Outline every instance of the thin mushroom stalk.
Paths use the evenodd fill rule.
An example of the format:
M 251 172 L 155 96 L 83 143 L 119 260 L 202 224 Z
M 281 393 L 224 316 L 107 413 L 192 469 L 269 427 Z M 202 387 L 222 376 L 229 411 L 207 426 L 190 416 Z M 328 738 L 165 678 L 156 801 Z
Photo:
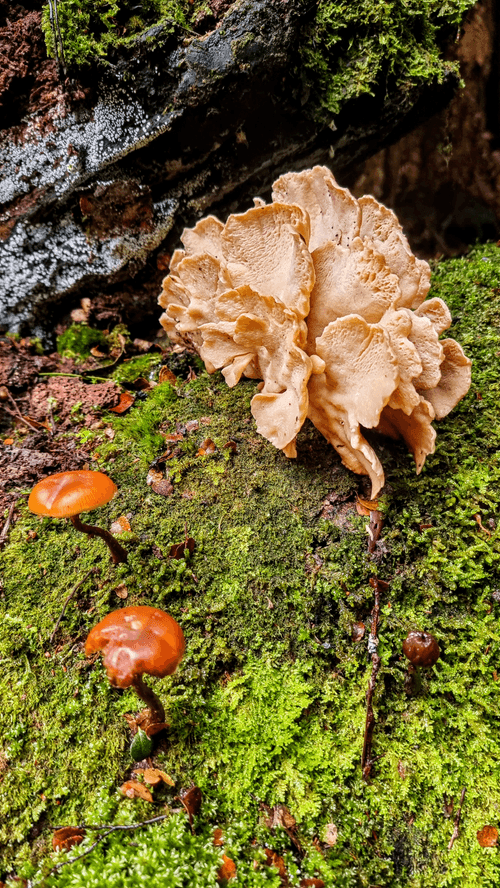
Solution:
M 147 706 L 150 712 L 153 724 L 161 724 L 165 723 L 165 710 L 159 698 L 144 681 L 141 676 L 137 676 L 131 684 L 140 698 Z
M 70 521 L 76 529 L 92 537 L 97 536 L 104 540 L 110 551 L 112 558 L 114 564 L 126 563 L 128 558 L 126 550 L 122 547 L 111 533 L 105 529 L 95 526 L 83 523 L 80 519 L 79 515 L 70 516 Z

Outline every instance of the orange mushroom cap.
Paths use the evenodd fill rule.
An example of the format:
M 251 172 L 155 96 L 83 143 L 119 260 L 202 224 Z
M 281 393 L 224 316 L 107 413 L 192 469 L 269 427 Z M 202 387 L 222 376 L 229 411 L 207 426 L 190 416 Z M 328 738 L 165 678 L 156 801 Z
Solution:
M 103 651 L 103 661 L 111 684 L 120 688 L 126 688 L 132 685 L 135 679 L 145 673 L 159 677 L 163 677 L 174 673 L 184 653 L 185 643 L 183 631 L 177 622 L 167 613 L 157 608 L 146 606 L 131 606 L 110 613 L 92 629 L 86 641 L 85 650 L 87 656 L 96 651 Z
M 31 511 L 42 516 L 62 518 L 75 516 L 84 511 L 89 511 L 108 502 L 114 495 L 117 490 L 115 483 L 106 475 L 100 472 L 82 470 L 57 473 L 46 478 L 35 485 L 29 497 L 28 506 Z

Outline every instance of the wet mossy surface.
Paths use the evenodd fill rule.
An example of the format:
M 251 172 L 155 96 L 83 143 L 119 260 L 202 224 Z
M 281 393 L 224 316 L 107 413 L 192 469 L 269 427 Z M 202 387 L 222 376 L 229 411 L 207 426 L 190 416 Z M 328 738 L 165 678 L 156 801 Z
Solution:
M 475 0 L 428 0 L 411 4 L 403 0 L 367 0 L 354 4 L 341 0 L 320 0 L 312 14 L 313 7 L 304 0 L 296 3 L 303 11 L 304 25 L 301 29 L 298 50 L 297 80 L 302 82 L 302 102 L 309 101 L 313 116 L 328 123 L 350 99 L 382 93 L 395 84 L 409 86 L 443 79 L 457 66 L 443 60 L 443 45 L 454 37 L 466 14 L 475 5 Z M 154 40 L 152 28 L 162 24 L 161 40 L 174 33 L 180 41 L 202 37 L 205 30 L 214 28 L 220 15 L 236 4 L 209 4 L 203 0 L 146 0 L 139 4 L 125 0 L 97 3 L 92 0 L 60 0 L 57 4 L 59 29 L 66 63 L 71 67 L 88 67 L 97 59 L 108 62 L 110 52 L 124 50 L 143 34 Z M 43 15 L 43 28 L 49 56 L 54 57 L 54 30 L 47 3 Z M 235 54 L 254 36 L 250 34 L 234 47 Z
M 1 553 L 0 688 L 0 836 L 3 878 L 14 872 L 38 885 L 46 871 L 69 855 L 50 853 L 52 826 L 138 822 L 181 807 L 174 797 L 195 782 L 204 797 L 192 837 L 183 811 L 148 829 L 113 834 L 88 856 L 44 880 L 50 886 L 215 885 L 223 851 L 236 862 L 239 885 L 281 885 L 277 871 L 262 864 L 265 844 L 286 857 L 291 887 L 307 876 L 321 878 L 327 886 L 384 886 L 426 888 L 499 884 L 498 849 L 481 849 L 475 834 L 485 825 L 500 826 L 500 631 L 498 627 L 500 578 L 499 516 L 500 512 L 500 249 L 490 244 L 434 268 L 431 295 L 443 297 L 455 318 L 450 334 L 473 360 L 472 390 L 451 415 L 437 425 L 437 447 L 418 478 L 406 448 L 381 439 L 376 445 L 388 479 L 380 504 L 386 522 L 374 558 L 367 554 L 367 519 L 355 513 L 355 495 L 364 482 L 341 467 L 337 456 L 310 424 L 299 435 L 297 460 L 289 461 L 256 433 L 249 405 L 256 386 L 248 380 L 230 391 L 219 374 L 155 387 L 124 416 L 105 418 L 116 433 L 111 441 L 102 430 L 82 432 L 93 448 L 90 467 L 108 472 L 118 485 L 118 496 L 91 519 L 105 526 L 126 515 L 132 528 L 120 538 L 129 553 L 129 564 L 113 567 L 102 541 L 81 536 L 67 523 L 32 516 L 21 499 L 19 516 Z M 138 711 L 135 693 L 110 688 L 100 660 L 86 661 L 82 645 L 90 628 L 108 612 L 125 604 L 154 604 L 170 612 L 184 628 L 187 653 L 175 677 L 151 680 L 165 705 L 170 728 L 152 759 L 176 784 L 156 793 L 154 803 L 123 798 L 117 789 L 130 774 L 129 729 L 123 713 Z M 379 632 L 382 665 L 375 692 L 374 771 L 369 783 L 362 781 L 360 763 L 365 717 L 365 694 L 372 667 L 366 649 L 375 575 L 391 584 L 383 594 Z M 432 632 L 443 654 L 433 669 L 422 671 L 418 693 L 407 696 L 402 642 L 410 628 Z M 296 820 L 303 859 L 283 828 L 271 832 L 262 821 L 262 805 L 284 804 Z M 145 483 L 150 461 L 177 447 L 163 465 L 175 488 L 169 497 L 159 495 Z M 169 547 L 184 540 L 186 531 L 197 543 L 188 559 L 168 558 Z M 458 839 L 448 852 L 461 791 L 466 788 Z M 67 595 L 82 580 L 53 641 L 49 641 Z M 329 848 L 323 841 L 328 823 L 338 827 L 337 843 Z M 354 643 L 351 628 L 358 620 L 367 624 L 364 639 Z M 225 849 L 212 846 L 215 827 L 225 831 Z M 207 436 L 217 445 L 213 454 L 198 455 Z M 183 434 L 173 445 L 164 435 Z

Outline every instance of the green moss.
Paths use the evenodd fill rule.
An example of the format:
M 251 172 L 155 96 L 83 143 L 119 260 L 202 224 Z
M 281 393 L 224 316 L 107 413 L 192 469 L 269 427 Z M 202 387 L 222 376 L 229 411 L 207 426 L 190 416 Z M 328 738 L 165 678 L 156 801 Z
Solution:
M 338 113 L 347 100 L 366 94 L 373 95 L 394 82 L 411 85 L 435 79 L 441 81 L 452 66 L 443 60 L 440 43 L 443 30 L 448 34 L 460 26 L 466 12 L 474 6 L 476 0 L 454 0 L 443 4 L 440 0 L 424 0 L 420 2 L 408 2 L 401 0 L 367 0 L 354 4 L 346 0 L 320 0 L 301 48 L 301 74 L 316 115 L 327 120 Z
M 95 329 L 83 324 L 72 324 L 66 331 L 57 338 L 57 349 L 58 353 L 66 357 L 83 359 L 90 355 L 91 348 L 104 345 L 106 344 L 106 336 L 102 331 Z
M 0 641 L 1 670 L 0 843 L 4 872 L 41 875 L 62 858 L 50 854 L 51 824 L 134 822 L 179 806 L 173 797 L 195 782 L 204 794 L 192 837 L 182 813 L 149 830 L 113 834 L 90 855 L 49 879 L 50 886 L 118 885 L 129 888 L 144 884 L 213 886 L 222 851 L 211 845 L 211 830 L 220 825 L 227 836 L 224 852 L 236 861 L 239 885 L 281 884 L 277 872 L 261 865 L 264 844 L 287 856 L 292 888 L 305 876 L 320 876 L 327 886 L 405 888 L 497 886 L 500 864 L 495 850 L 480 849 L 475 832 L 487 823 L 499 827 L 500 629 L 496 590 L 500 589 L 500 416 L 500 249 L 490 244 L 434 268 L 432 292 L 449 303 L 455 321 L 451 333 L 474 360 L 472 391 L 438 427 L 437 447 L 418 478 L 406 449 L 387 440 L 376 443 L 386 472 L 383 548 L 374 561 L 367 556 L 366 519 L 355 514 L 354 497 L 360 480 L 341 467 L 337 456 L 311 425 L 300 432 L 298 460 L 289 461 L 256 433 L 248 406 L 256 385 L 248 380 L 230 391 L 219 374 L 172 386 L 161 383 L 123 417 L 108 416 L 116 437 L 94 432 L 92 466 L 107 471 L 119 485 L 117 497 L 94 517 L 103 525 L 128 514 L 132 530 L 121 537 L 129 552 L 129 564 L 113 567 L 102 541 L 79 536 L 67 522 L 36 518 L 20 502 L 20 515 L 1 554 Z M 173 777 L 176 786 L 157 791 L 155 804 L 121 799 L 118 789 L 132 767 L 125 713 L 138 709 L 133 692 L 110 689 L 101 662 L 86 662 L 81 646 L 89 629 L 110 610 L 123 605 L 115 590 L 125 583 L 129 604 L 153 604 L 165 608 L 182 624 L 187 640 L 186 656 L 175 676 L 153 682 L 167 709 L 168 737 L 157 749 L 155 763 Z M 365 718 L 365 693 L 371 669 L 364 640 L 354 644 L 350 629 L 356 620 L 368 624 L 374 596 L 368 581 L 376 573 L 389 581 L 379 628 L 382 667 L 375 692 L 374 774 L 371 784 L 362 782 L 359 765 Z M 422 678 L 419 695 L 406 696 L 401 643 L 410 627 L 431 631 L 441 644 L 442 658 Z M 162 438 L 196 419 L 164 466 L 174 483 L 173 495 L 162 497 L 145 484 L 149 461 L 173 446 Z M 284 829 L 271 833 L 263 821 L 263 807 L 284 803 L 296 819 L 303 861 Z M 53 645 L 48 641 L 67 593 L 91 568 L 95 569 L 69 604 Z M 171 545 L 183 541 L 186 530 L 198 544 L 188 559 L 168 559 Z M 320 854 L 313 842 L 331 822 L 338 827 L 337 843 Z M 459 838 L 447 852 L 462 787 L 466 790 Z M 320 517 L 327 493 L 340 494 L 333 520 Z M 212 455 L 198 456 L 200 445 L 208 435 L 218 447 Z M 447 818 L 443 800 L 456 806 Z M 232 438 L 238 451 L 223 446 Z
M 173 33 L 176 24 L 185 27 L 205 4 L 199 0 L 191 4 L 188 0 L 143 0 L 140 5 L 140 15 L 137 15 L 137 4 L 131 0 L 71 0 L 57 0 L 57 14 L 59 30 L 63 44 L 64 56 L 67 65 L 88 66 L 96 57 L 104 61 L 111 47 L 125 45 L 154 24 L 165 23 L 165 34 Z M 43 7 L 42 23 L 48 54 L 55 58 L 54 28 L 50 18 L 50 3 Z

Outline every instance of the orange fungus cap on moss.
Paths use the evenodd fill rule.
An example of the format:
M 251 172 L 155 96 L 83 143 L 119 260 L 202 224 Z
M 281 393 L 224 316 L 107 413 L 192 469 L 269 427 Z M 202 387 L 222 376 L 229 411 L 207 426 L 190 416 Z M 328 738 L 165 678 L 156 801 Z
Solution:
M 50 476 L 36 484 L 31 492 L 28 502 L 28 507 L 32 512 L 47 517 L 67 518 L 77 515 L 81 512 L 92 510 L 110 501 L 118 489 L 115 484 L 106 474 L 99 472 L 82 470 L 58 473 Z
M 86 642 L 85 651 L 87 656 L 96 651 L 102 651 L 104 664 L 111 684 L 120 688 L 126 688 L 132 685 L 137 678 L 145 673 L 158 677 L 162 677 L 174 673 L 184 653 L 185 643 L 183 631 L 177 622 L 168 614 L 160 609 L 148 606 L 130 606 L 109 614 L 91 630 Z

